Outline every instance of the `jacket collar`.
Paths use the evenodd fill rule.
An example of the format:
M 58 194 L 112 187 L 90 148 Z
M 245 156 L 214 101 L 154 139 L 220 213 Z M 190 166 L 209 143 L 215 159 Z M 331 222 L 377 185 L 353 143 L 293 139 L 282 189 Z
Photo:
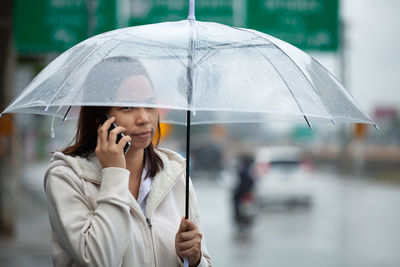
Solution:
M 158 204 L 170 190 L 170 188 L 174 185 L 178 178 L 184 173 L 185 169 L 185 159 L 177 153 L 170 150 L 164 149 L 160 149 L 155 150 L 160 157 L 164 164 L 164 168 L 158 173 L 156 175 L 153 179 L 152 189 L 147 200 L 146 209 L 146 215 L 151 217 L 152 213 Z
M 97 158 L 94 153 L 85 158 L 77 156 L 71 156 L 65 155 L 61 152 L 55 152 L 50 162 L 48 167 L 47 172 L 58 165 L 70 166 L 79 177 L 89 181 L 101 184 L 102 177 L 101 172 L 102 168 Z M 155 151 L 162 161 L 165 167 L 154 177 L 154 182 L 159 179 L 159 177 L 165 176 L 174 178 L 180 174 L 185 167 L 185 159 L 177 153 L 170 150 L 161 148 L 157 148 Z
M 101 183 L 102 176 L 101 173 L 102 168 L 97 158 L 94 154 L 89 155 L 88 158 L 85 158 L 77 156 L 70 156 L 66 155 L 61 152 L 55 152 L 49 163 L 49 165 L 45 175 L 46 178 L 48 172 L 52 169 L 58 166 L 65 166 L 69 167 L 76 173 L 79 178 L 93 182 L 99 184 Z
M 153 179 L 152 189 L 149 195 L 146 206 L 146 214 L 152 215 L 151 213 L 164 196 L 168 193 L 169 189 L 174 185 L 178 177 L 184 173 L 185 169 L 185 159 L 177 153 L 167 149 L 156 148 L 155 151 L 162 161 L 164 165 L 164 167 Z M 102 167 L 94 153 L 85 158 L 77 156 L 76 157 L 65 155 L 60 152 L 55 152 L 50 162 L 45 175 L 45 179 L 44 183 L 46 184 L 47 174 L 52 168 L 59 166 L 67 166 L 73 169 L 79 178 L 83 179 L 96 184 L 101 184 L 102 177 L 101 173 Z

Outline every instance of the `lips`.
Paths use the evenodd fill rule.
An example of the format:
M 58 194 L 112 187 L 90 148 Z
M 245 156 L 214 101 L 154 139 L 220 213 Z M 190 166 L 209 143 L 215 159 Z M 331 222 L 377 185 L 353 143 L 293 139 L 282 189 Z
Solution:
M 144 132 L 134 133 L 133 135 L 134 137 L 143 138 L 147 138 L 151 136 L 151 131 L 142 131 Z

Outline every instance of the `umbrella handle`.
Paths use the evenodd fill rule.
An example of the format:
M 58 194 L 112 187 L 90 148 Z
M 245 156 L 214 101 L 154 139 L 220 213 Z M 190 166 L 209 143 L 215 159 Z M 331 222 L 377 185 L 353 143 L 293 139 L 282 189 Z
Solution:
M 188 258 L 184 258 L 184 267 L 189 267 L 189 263 Z
M 188 20 L 195 20 L 195 0 L 189 0 L 189 9 Z

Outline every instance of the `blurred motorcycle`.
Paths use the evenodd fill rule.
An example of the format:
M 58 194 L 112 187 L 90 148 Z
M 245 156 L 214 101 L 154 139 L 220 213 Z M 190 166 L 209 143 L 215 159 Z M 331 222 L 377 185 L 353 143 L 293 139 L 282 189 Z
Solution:
M 234 222 L 237 227 L 239 232 L 243 232 L 245 230 L 253 224 L 256 213 L 256 200 L 253 191 L 254 186 L 253 163 L 253 158 L 249 156 L 242 156 L 240 160 L 238 171 L 238 181 L 233 191 Z

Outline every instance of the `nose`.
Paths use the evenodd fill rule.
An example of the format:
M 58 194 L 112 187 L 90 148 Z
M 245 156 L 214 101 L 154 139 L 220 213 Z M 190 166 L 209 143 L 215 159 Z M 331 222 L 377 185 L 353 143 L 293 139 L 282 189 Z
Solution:
M 145 108 L 139 107 L 141 108 L 137 108 L 136 113 L 136 124 L 139 125 L 139 126 L 148 124 L 150 122 L 150 118 L 149 114 Z

